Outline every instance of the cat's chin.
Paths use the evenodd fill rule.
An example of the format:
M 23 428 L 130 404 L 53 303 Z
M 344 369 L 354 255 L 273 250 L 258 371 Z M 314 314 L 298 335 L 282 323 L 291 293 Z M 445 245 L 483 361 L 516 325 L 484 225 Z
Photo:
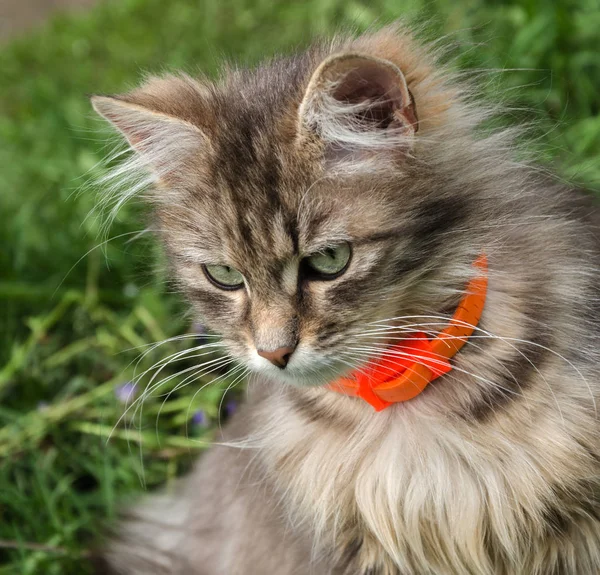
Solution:
M 271 380 L 282 383 L 286 385 L 291 385 L 297 387 L 317 387 L 327 385 L 336 379 L 331 377 L 331 373 L 324 374 L 314 373 L 310 374 L 302 373 L 287 373 L 283 372 L 276 374 L 268 374 Z
M 299 346 L 295 351 L 286 367 L 282 369 L 272 364 L 266 359 L 251 351 L 246 357 L 239 357 L 239 361 L 243 362 L 250 371 L 259 376 L 280 384 L 291 385 L 297 387 L 314 387 L 325 386 L 348 374 L 351 367 L 347 362 L 330 355 L 315 351 L 308 346 Z
M 258 375 L 260 375 L 274 382 L 297 387 L 316 387 L 329 385 L 347 372 L 347 368 L 342 365 L 336 367 L 329 364 L 324 366 L 312 365 L 310 368 L 289 366 L 284 369 L 280 369 L 273 366 L 262 367 L 252 370 Z

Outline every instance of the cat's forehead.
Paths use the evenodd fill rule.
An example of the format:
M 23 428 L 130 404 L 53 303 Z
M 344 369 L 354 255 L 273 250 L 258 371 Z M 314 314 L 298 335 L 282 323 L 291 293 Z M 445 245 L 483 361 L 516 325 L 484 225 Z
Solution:
M 298 110 L 306 90 L 307 82 L 322 55 L 309 53 L 298 57 L 281 59 L 255 70 L 234 72 L 202 93 L 203 127 L 207 135 L 207 144 L 192 165 L 190 188 L 194 194 L 192 217 L 174 218 L 174 225 L 185 233 L 188 251 L 201 248 L 204 260 L 225 260 L 242 267 L 250 262 L 266 265 L 270 262 L 310 253 L 341 241 L 351 241 L 358 237 L 372 235 L 393 225 L 387 220 L 390 214 L 388 198 L 384 190 L 391 175 L 380 171 L 362 177 L 356 174 L 330 173 L 324 164 L 321 150 L 298 142 Z
M 210 245 L 213 251 L 234 251 L 241 262 L 279 260 L 314 251 L 324 246 L 347 238 L 352 219 L 350 205 L 329 190 L 304 182 L 262 175 L 260 166 L 251 166 L 254 175 L 235 179 L 231 175 L 228 181 L 221 180 L 213 189 L 212 199 L 205 198 L 199 208 L 198 217 L 203 223 L 205 245 Z
M 351 242 L 362 241 L 397 223 L 397 217 L 391 220 L 389 210 L 378 209 L 386 198 L 364 184 L 348 183 L 334 178 L 293 176 L 282 166 L 278 176 L 265 174 L 266 164 L 255 163 L 237 172 L 223 163 L 217 177 L 203 184 L 197 191 L 195 201 L 184 207 L 185 213 L 173 213 L 167 226 L 168 234 L 177 242 L 178 250 L 198 263 L 227 263 L 245 271 L 274 273 L 288 262 L 345 241 Z

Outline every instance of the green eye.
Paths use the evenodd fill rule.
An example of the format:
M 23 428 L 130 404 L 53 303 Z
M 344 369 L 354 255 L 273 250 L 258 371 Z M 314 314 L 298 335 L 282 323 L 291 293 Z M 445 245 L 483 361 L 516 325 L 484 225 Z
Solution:
M 221 265 L 204 265 L 203 268 L 208 279 L 216 286 L 222 289 L 229 290 L 240 289 L 244 284 L 244 280 L 242 274 L 233 267 Z
M 316 275 L 315 279 L 334 279 L 345 272 L 351 257 L 351 245 L 345 242 L 325 249 L 304 259 L 312 275 Z

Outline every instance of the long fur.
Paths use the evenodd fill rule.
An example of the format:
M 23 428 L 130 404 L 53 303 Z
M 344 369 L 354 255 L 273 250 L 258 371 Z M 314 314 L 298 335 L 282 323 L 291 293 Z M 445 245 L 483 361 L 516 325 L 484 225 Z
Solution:
M 221 336 L 229 354 L 252 370 L 248 404 L 175 492 L 152 498 L 129 511 L 103 556 L 116 573 L 222 574 L 503 575 L 596 575 L 600 564 L 600 457 L 597 406 L 600 394 L 598 328 L 600 322 L 598 221 L 592 200 L 516 157 L 514 130 L 487 132 L 482 126 L 491 114 L 403 28 L 391 27 L 356 38 L 342 38 L 250 71 L 231 71 L 215 84 L 174 77 L 159 79 L 114 100 L 96 100 L 95 106 L 127 137 L 142 167 L 152 170 L 154 184 L 147 192 L 176 277 L 197 315 Z M 471 263 L 482 252 L 489 258 L 489 292 L 481 324 L 453 362 L 453 369 L 414 399 L 377 413 L 359 400 L 338 394 L 322 386 L 379 353 L 386 345 L 417 329 L 434 334 L 444 328 L 474 271 Z M 320 64 L 336 54 L 365 54 L 366 67 L 382 59 L 400 71 L 417 108 L 418 130 L 390 132 L 355 119 L 377 103 L 366 96 L 355 103 L 331 99 L 337 83 L 317 76 Z M 303 282 L 299 276 L 304 256 L 343 241 L 351 242 L 353 253 L 348 272 L 332 282 Z M 232 292 L 219 291 L 203 276 L 201 264 L 230 264 L 245 276 L 246 288 Z M 285 346 L 298 344 L 286 369 L 279 370 L 257 355 L 256 349 Z M 136 186 L 117 198 L 117 204 L 137 192 Z

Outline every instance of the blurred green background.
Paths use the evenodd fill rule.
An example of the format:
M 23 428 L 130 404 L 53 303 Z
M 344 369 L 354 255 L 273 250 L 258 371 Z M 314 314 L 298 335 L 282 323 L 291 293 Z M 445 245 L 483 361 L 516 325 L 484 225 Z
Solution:
M 184 379 L 176 371 L 195 365 L 186 357 L 167 366 L 159 377 L 173 375 L 144 405 L 143 412 L 121 418 L 129 398 L 139 397 L 150 376 L 133 385 L 134 378 L 160 360 L 202 342 L 200 337 L 190 337 L 154 348 L 147 344 L 198 331 L 185 316 L 185 308 L 163 275 L 160 250 L 144 230 L 144 209 L 132 204 L 123 209 L 104 244 L 98 234 L 99 220 L 93 209 L 97 196 L 91 183 L 103 174 L 102 159 L 112 147 L 105 126 L 92 115 L 86 94 L 119 92 L 136 84 L 144 73 L 176 69 L 215 73 L 221 60 L 232 59 L 250 64 L 272 54 L 302 47 L 314 37 L 349 27 L 360 30 L 402 17 L 418 25 L 426 39 L 445 36 L 448 62 L 480 87 L 483 97 L 499 98 L 508 106 L 507 121 L 531 124 L 531 148 L 559 174 L 590 188 L 600 188 L 600 6 L 598 0 L 523 1 L 475 0 L 408 0 L 400 1 L 312 0 L 297 3 L 271 0 L 118 0 L 100 4 L 85 14 L 58 16 L 34 31 L 0 47 L 0 573 L 85 574 L 89 551 L 103 525 L 114 517 L 120 503 L 183 472 L 233 408 L 238 385 L 223 398 L 223 391 L 237 382 L 230 376 L 199 391 L 206 378 L 175 390 Z

